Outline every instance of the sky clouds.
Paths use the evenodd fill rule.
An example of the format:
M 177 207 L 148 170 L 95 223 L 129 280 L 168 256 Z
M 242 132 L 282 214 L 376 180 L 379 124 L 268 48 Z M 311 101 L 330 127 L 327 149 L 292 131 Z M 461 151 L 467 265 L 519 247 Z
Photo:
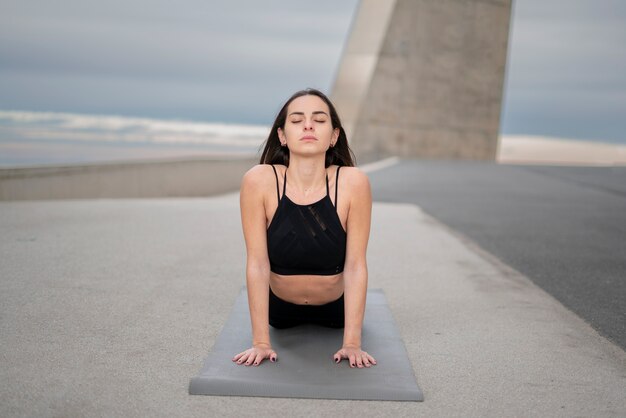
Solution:
M 294 91 L 309 86 L 329 91 L 358 0 L 305 2 L 293 1 L 183 1 L 179 2 L 138 0 L 127 2 L 116 0 L 101 2 L 66 0 L 60 2 L 0 0 L 0 109 L 113 114 L 223 122 L 269 124 L 284 99 Z M 626 5 L 623 1 L 563 0 L 519 0 L 514 3 L 502 121 L 502 133 L 551 135 L 564 137 L 600 139 L 626 142 L 626 75 Z
M 519 0 L 514 2 L 512 27 L 510 33 L 508 70 L 502 121 L 502 131 L 506 133 L 541 134 L 574 138 L 599 139 L 626 143 L 626 24 L 626 3 L 619 0 L 553 0 L 549 1 L 531 0 Z
M 90 2 L 66 0 L 62 2 L 3 2 L 2 9 L 6 11 L 0 18 L 0 88 L 4 93 L 0 99 L 0 108 L 6 109 L 105 113 L 229 122 L 270 123 L 280 103 L 294 91 L 309 86 L 329 89 L 357 1 L 318 1 L 314 3 L 286 1 L 232 1 L 226 2 L 182 1 L 173 6 L 171 2 L 140 1 L 124 2 L 120 1 Z

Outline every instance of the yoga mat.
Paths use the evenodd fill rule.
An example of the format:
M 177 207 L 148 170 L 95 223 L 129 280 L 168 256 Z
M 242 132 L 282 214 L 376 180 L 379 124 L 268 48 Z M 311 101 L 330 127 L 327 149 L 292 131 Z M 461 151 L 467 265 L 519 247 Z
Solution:
M 189 389 L 190 395 L 215 395 L 366 400 L 423 401 L 423 395 L 415 380 L 413 370 L 382 289 L 368 289 L 362 336 L 362 348 L 376 359 L 377 365 L 367 368 L 350 368 L 348 361 L 344 359 L 337 365 L 331 357 L 342 345 L 343 329 L 334 329 L 306 324 L 287 329 L 275 329 L 270 326 L 271 343 L 278 356 L 276 364 L 265 359 L 259 366 L 239 365 L 232 361 L 233 356 L 251 347 L 251 330 L 246 289 L 244 285 L 229 317 L 197 376 L 191 379 Z

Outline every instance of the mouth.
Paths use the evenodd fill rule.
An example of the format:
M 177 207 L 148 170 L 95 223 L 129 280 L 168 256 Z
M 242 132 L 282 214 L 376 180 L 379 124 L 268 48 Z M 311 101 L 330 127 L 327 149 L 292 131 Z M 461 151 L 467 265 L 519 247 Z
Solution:
M 311 135 L 306 135 L 308 136 L 303 136 L 303 137 L 299 139 L 301 140 L 317 140 L 317 138 Z

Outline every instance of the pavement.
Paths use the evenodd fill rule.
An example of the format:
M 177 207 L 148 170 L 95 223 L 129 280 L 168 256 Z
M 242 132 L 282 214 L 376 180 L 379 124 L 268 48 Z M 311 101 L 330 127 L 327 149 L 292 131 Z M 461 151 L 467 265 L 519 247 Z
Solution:
M 602 167 L 566 167 L 531 165 L 503 165 L 487 162 L 410 160 L 406 159 L 371 173 L 372 194 L 379 201 L 412 203 L 525 275 L 590 324 L 605 336 L 626 350 L 626 166 Z
M 226 320 L 241 286 L 245 284 L 245 248 L 240 222 L 238 192 L 207 198 L 118 199 L 0 202 L 0 417 L 60 416 L 106 417 L 129 416 L 362 416 L 493 417 L 512 416 L 571 417 L 575 416 L 626 417 L 626 353 L 517 269 L 511 267 L 466 236 L 436 219 L 414 203 L 380 201 L 382 182 L 404 166 L 404 162 L 369 171 L 374 193 L 371 236 L 368 248 L 369 288 L 383 288 L 426 402 L 420 403 L 237 397 L 188 396 L 189 379 L 196 374 Z

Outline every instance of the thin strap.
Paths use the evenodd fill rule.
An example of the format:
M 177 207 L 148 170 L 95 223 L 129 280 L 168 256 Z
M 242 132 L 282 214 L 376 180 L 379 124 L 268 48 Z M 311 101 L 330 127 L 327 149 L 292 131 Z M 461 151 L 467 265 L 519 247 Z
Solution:
M 337 209 L 337 201 L 338 183 L 338 179 L 339 171 L 341 167 L 342 166 L 338 166 L 336 173 L 335 191 L 335 208 Z
M 286 171 L 285 169 L 284 178 L 283 192 L 283 196 L 285 195 L 286 185 Z
M 277 193 L 278 202 L 280 205 L 280 196 L 279 192 L 278 177 L 274 165 L 272 165 L 276 179 L 276 183 Z
M 329 194 L 329 187 L 328 178 L 328 174 L 326 171 L 326 183 L 327 197 Z

